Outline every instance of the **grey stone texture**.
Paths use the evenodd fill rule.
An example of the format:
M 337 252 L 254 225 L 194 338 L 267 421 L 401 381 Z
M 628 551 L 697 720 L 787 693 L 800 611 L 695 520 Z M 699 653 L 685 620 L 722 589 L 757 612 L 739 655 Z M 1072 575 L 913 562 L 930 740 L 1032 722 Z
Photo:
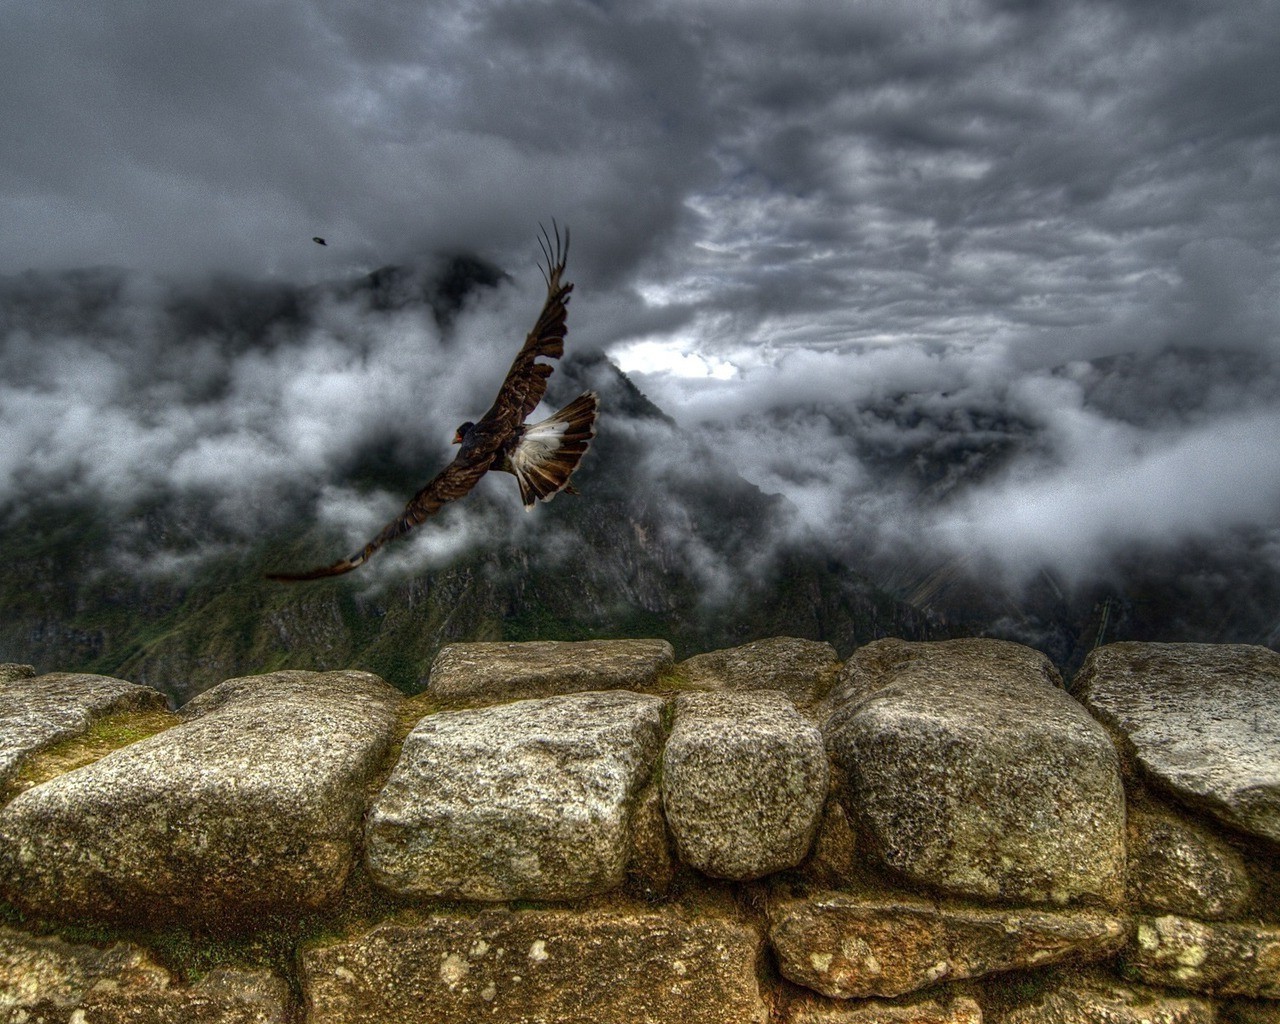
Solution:
M 1236 923 L 1204 922 L 1173 915 L 1157 917 L 1138 917 L 1132 943 L 1126 952 L 1127 967 L 1148 984 L 1182 988 L 1211 995 L 1234 996 L 1280 1000 L 1280 927 L 1243 922 Z
M 618 640 L 455 643 L 442 648 L 433 663 L 427 689 L 430 693 L 448 697 L 521 698 L 610 689 L 643 690 L 653 689 L 661 673 L 673 666 L 674 654 L 671 644 L 665 640 L 625 639 Z
M 460 897 L 479 900 L 568 899 L 606 891 L 623 883 L 632 846 L 631 823 L 637 796 L 651 775 L 661 747 L 663 702 L 656 697 L 618 690 L 569 694 L 479 709 L 438 713 L 424 718 L 406 738 L 399 761 L 368 815 L 365 860 L 374 882 L 399 895 Z
M 660 787 L 652 782 L 636 798 L 631 827 L 631 855 L 627 871 L 628 876 L 636 882 L 646 897 L 655 898 L 665 894 L 673 881 L 677 867 L 677 863 L 662 808 Z
M 731 648 L 696 655 L 678 664 L 677 673 L 684 685 L 701 689 L 741 691 L 768 689 L 783 691 L 797 706 L 806 707 L 822 699 L 832 687 L 840 667 L 838 655 L 829 643 L 790 637 L 774 637 Z
M 78 673 L 52 673 L 40 676 L 14 675 L 0 686 L 0 788 L 11 779 L 26 759 L 36 752 L 85 732 L 94 722 L 109 715 L 130 711 L 166 709 L 164 697 L 152 688 L 109 677 Z M 7 665 L 0 668 L 23 669 L 28 667 Z
M 1212 1001 L 1183 993 L 1174 993 L 1123 983 L 1099 974 L 1050 986 L 1015 1006 L 987 1013 L 988 1024 L 1216 1024 L 1216 1010 Z
M 1166 810 L 1142 809 L 1131 805 L 1128 810 L 1128 893 L 1133 906 L 1149 913 L 1161 914 L 1170 913 L 1211 920 L 1218 920 L 1238 916 L 1247 908 L 1253 895 L 1253 886 L 1245 860 L 1234 848 L 1208 830 Z
M 921 997 L 892 1001 L 876 999 L 856 1000 L 840 1003 L 812 1000 L 798 1001 L 787 1007 L 782 1016 L 782 1024 L 982 1024 L 984 1017 L 980 1005 L 972 997 L 962 996 Z
M 847 814 L 839 800 L 831 797 L 825 803 L 811 855 L 801 869 L 806 880 L 822 888 L 839 888 L 852 884 L 859 876 L 861 865 L 857 850 L 856 836 L 848 820 Z
M 662 791 L 666 818 L 682 861 L 711 876 L 737 880 L 754 879 L 800 864 L 812 845 L 828 787 L 828 762 L 819 730 L 797 712 L 792 702 L 780 691 L 760 690 L 741 693 L 682 693 L 676 698 L 674 724 L 663 755 Z
M 290 671 L 226 681 L 184 708 L 188 721 L 22 793 L 0 812 L 0 888 L 5 898 L 28 911 L 62 918 L 159 923 L 178 921 L 218 927 L 257 922 L 264 912 L 322 907 L 339 891 L 354 861 L 367 788 L 393 740 L 400 694 L 374 675 L 350 671 L 323 673 Z
M 928 643 L 881 640 L 860 648 L 847 664 L 828 703 L 827 742 L 845 781 L 842 798 L 861 840 L 882 863 L 913 880 L 950 892 L 1008 901 L 1064 904 L 1080 900 L 1118 901 L 1123 893 L 1125 804 L 1117 754 L 1107 732 L 1060 687 L 1057 674 L 1044 655 L 1015 643 L 975 639 Z
M 1263 647 L 1244 645 L 1116 643 L 1092 651 L 1074 682 L 1073 691 L 1089 710 L 1113 730 L 1129 750 L 1146 778 L 1192 807 L 1202 809 L 1231 827 L 1280 845 L 1280 654 Z
M 1059 911 L 983 908 L 941 904 L 911 896 L 874 896 L 832 891 L 803 897 L 776 895 L 768 903 L 769 935 L 783 977 L 827 996 L 838 998 L 896 997 L 945 982 L 1063 962 L 1104 958 L 1113 955 L 1127 940 L 1127 926 L 1122 918 L 1091 910 Z
M 0 663 L 0 685 L 14 681 L 33 677 L 37 674 L 33 665 L 14 663 Z
M 117 942 L 103 948 L 0 928 L 0 1020 L 8 1024 L 213 1024 L 290 1024 L 288 986 L 284 979 L 263 970 L 246 971 L 214 970 L 192 986 L 175 985 L 169 973 L 144 950 L 134 944 Z
M 382 924 L 355 939 L 305 949 L 300 957 L 308 1024 L 428 1024 L 502 1021 L 511 1024 L 764 1024 L 768 1017 L 755 974 L 761 936 L 749 925 L 710 913 L 688 914 L 676 908 L 583 910 L 494 910 L 472 917 L 431 916 L 417 924 Z

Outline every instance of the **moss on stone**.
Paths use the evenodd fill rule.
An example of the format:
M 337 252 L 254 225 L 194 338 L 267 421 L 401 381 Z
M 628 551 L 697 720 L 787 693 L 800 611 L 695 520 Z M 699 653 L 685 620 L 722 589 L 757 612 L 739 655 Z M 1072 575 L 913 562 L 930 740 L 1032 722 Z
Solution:
M 52 745 L 31 755 L 13 776 L 0 794 L 0 802 L 7 803 L 25 790 L 97 761 L 105 755 L 163 731 L 181 722 L 177 715 L 166 710 L 127 711 L 108 715 L 96 721 L 83 733 Z

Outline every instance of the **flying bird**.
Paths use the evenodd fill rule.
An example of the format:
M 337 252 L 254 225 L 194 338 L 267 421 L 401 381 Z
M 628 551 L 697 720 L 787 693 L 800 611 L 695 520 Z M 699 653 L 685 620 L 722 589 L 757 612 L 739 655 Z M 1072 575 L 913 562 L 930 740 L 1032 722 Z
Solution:
M 313 236 L 312 241 L 322 246 L 327 246 L 326 240 L 322 237 L 317 236 Z
M 526 510 L 531 510 L 538 500 L 550 500 L 559 492 L 575 493 L 569 481 L 594 436 L 599 397 L 589 390 L 544 421 L 526 425 L 524 421 L 543 399 L 553 367 L 538 358 L 558 359 L 563 355 L 568 301 L 574 285 L 562 282 L 569 246 L 569 232 L 566 227 L 562 246 L 560 233 L 553 220 L 554 240 L 543 230 L 539 243 L 546 259 L 545 278 L 548 291 L 541 313 L 506 375 L 494 403 L 478 422 L 466 422 L 459 426 L 452 441 L 461 448 L 452 462 L 408 501 L 403 513 L 354 555 L 324 567 L 298 573 L 270 573 L 268 579 L 291 582 L 317 579 L 348 573 L 363 564 L 385 544 L 409 532 L 448 503 L 466 495 L 489 470 L 500 470 L 515 475 Z

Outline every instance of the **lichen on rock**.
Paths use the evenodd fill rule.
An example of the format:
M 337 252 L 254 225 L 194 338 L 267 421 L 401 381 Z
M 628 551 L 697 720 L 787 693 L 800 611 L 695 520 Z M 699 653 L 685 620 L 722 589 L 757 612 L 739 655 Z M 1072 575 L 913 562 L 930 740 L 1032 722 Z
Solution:
M 740 693 L 683 693 L 676 698 L 674 724 L 664 752 L 662 781 L 664 810 L 682 861 L 713 877 L 741 880 L 758 878 L 800 864 L 812 845 L 828 786 L 828 762 L 819 730 L 797 712 L 791 701 L 780 691 L 760 690 Z
M 365 860 L 375 883 L 401 896 L 439 896 L 486 900 L 575 898 L 616 888 L 624 881 L 631 848 L 630 824 L 636 798 L 653 771 L 662 741 L 662 701 L 656 697 L 614 690 L 561 695 L 472 710 L 442 712 L 422 719 L 405 740 L 400 759 L 368 814 Z
M 1118 903 L 1123 891 L 1125 801 L 1116 752 L 1106 731 L 1061 688 L 1056 672 L 1042 653 L 997 639 L 925 643 L 882 640 L 861 648 L 847 664 L 832 696 L 826 730 L 828 746 L 844 777 L 843 801 L 868 849 L 887 867 L 915 881 L 949 892 L 1010 901 L 1061 904 L 1084 900 Z

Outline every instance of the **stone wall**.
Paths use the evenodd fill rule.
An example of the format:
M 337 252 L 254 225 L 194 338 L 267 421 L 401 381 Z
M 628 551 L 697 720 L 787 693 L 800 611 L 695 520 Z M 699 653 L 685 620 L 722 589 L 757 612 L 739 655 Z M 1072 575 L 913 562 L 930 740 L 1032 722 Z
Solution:
M 0 1022 L 373 1024 L 453 1021 L 726 1024 L 1133 1022 L 1280 1022 L 1280 654 L 1250 646 L 1115 644 L 1096 650 L 1068 690 L 1043 655 L 994 640 L 868 644 L 842 665 L 829 645 L 779 637 L 675 663 L 665 641 L 453 645 L 439 654 L 426 693 L 407 698 L 367 672 L 281 672 L 226 681 L 172 713 L 155 692 L 120 680 L 0 665 Z

